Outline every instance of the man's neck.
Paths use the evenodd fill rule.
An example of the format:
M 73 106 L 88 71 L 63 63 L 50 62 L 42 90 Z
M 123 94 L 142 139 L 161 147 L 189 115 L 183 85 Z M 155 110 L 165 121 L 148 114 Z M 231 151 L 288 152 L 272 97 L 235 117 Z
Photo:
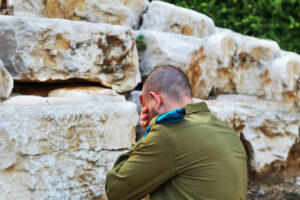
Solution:
M 186 98 L 184 99 L 180 102 L 173 102 L 169 104 L 168 105 L 166 108 L 166 112 L 169 112 L 174 110 L 177 109 L 181 108 L 188 104 L 193 104 L 193 99 L 191 98 Z

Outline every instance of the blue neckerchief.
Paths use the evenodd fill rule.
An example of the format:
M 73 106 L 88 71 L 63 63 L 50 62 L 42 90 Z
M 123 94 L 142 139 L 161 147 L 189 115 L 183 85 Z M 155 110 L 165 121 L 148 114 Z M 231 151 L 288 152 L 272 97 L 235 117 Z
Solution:
M 164 124 L 175 123 L 179 122 L 183 120 L 186 113 L 186 112 L 185 108 L 182 108 L 174 110 L 170 112 L 168 112 L 163 114 L 158 117 L 157 116 L 156 123 L 159 124 Z M 151 125 L 147 126 L 145 133 L 142 140 L 147 136 L 150 131 L 150 126 Z

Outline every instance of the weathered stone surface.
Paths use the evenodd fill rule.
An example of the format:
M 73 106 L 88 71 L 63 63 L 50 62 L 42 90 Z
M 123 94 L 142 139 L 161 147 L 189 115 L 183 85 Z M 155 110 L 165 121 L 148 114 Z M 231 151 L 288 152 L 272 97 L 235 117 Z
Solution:
M 186 35 L 191 35 L 199 37 L 206 37 L 215 33 L 215 26 L 213 20 L 207 16 L 203 14 L 187 9 L 175 6 L 171 4 L 157 1 L 153 1 L 150 5 L 146 13 L 145 13 L 141 29 L 153 30 L 176 33 Z
M 300 86 L 300 56 L 296 54 L 292 53 L 286 53 L 282 52 L 282 56 L 276 59 L 271 62 L 271 68 L 267 72 L 269 75 L 269 79 L 266 80 L 264 85 L 263 85 L 265 93 L 266 98 L 269 99 L 278 101 L 282 103 L 284 107 L 288 108 L 292 108 L 295 106 L 300 106 L 299 96 Z
M 215 89 L 217 93 L 236 93 L 257 96 L 264 96 L 266 93 L 261 86 L 266 81 L 264 76 L 268 76 L 268 69 L 274 67 L 269 63 L 280 56 L 280 50 L 278 44 L 272 41 L 262 40 L 252 37 L 246 36 L 224 29 L 217 29 L 218 33 L 208 38 L 207 44 L 213 48 L 218 60 L 218 74 Z
M 10 95 L 13 88 L 13 80 L 10 74 L 5 68 L 3 65 L 2 61 L 0 59 L 0 101 L 3 98 L 8 98 Z
M 254 96 L 269 100 L 281 102 L 283 107 L 290 108 L 297 104 L 297 81 L 299 77 L 300 56 L 293 53 L 281 52 L 278 46 L 274 41 L 262 40 L 251 37 L 238 34 L 228 30 L 220 29 L 219 33 L 207 38 L 207 43 L 213 48 L 218 60 L 218 68 L 215 89 L 216 94 L 229 93 L 235 93 Z
M 114 91 L 109 89 L 101 88 L 103 87 L 87 86 L 83 86 L 81 87 L 74 87 L 55 89 L 48 93 L 48 97 L 82 97 L 101 96 L 120 96 Z
M 85 199 L 89 200 L 96 199 L 105 199 L 105 183 L 106 173 L 111 170 L 114 162 L 119 154 L 125 152 L 121 150 L 115 151 L 110 151 L 104 150 L 99 152 L 91 151 L 80 150 L 76 151 L 62 151 L 33 156 L 16 156 L 15 152 L 1 155 L 1 162 L 5 162 L 7 165 L 0 170 L 0 198 L 6 200 L 33 199 L 52 199 L 56 200 L 67 199 L 72 199 L 76 200 Z
M 4 16 L 0 16 L 0 26 L 1 30 L 0 35 L 0 56 L 8 70 L 12 75 L 14 79 L 24 81 L 43 81 L 64 80 L 72 78 L 76 78 L 98 82 L 119 92 L 123 92 L 131 90 L 140 82 L 140 75 L 138 67 L 138 57 L 135 42 L 135 37 L 133 32 L 129 27 L 71 21 L 60 19 L 30 18 Z
M 251 37 L 238 34 L 228 30 L 218 31 L 218 33 L 203 39 L 190 36 L 183 36 L 178 34 L 166 33 L 155 31 L 141 30 L 143 31 L 136 31 L 136 35 L 144 35 L 144 42 L 147 47 L 145 51 L 139 51 L 141 75 L 145 78 L 157 65 L 170 64 L 177 66 L 185 72 L 190 80 L 193 92 L 193 96 L 207 99 L 210 93 L 214 95 L 223 94 L 230 94 L 235 93 L 245 95 L 254 96 L 268 100 L 281 102 L 282 109 L 291 109 L 299 103 L 300 56 L 293 53 L 281 52 L 276 42 L 258 39 Z
M 144 42 L 148 48 L 143 52 L 139 52 L 140 64 L 140 70 L 143 77 L 147 76 L 157 65 L 168 64 L 174 65 L 184 71 L 188 77 L 191 83 L 194 97 L 206 98 L 208 97 L 215 83 L 217 68 L 217 61 L 216 57 L 212 51 L 210 46 L 206 45 L 206 40 L 195 37 L 187 36 L 176 34 L 153 31 L 148 31 L 145 30 L 141 31 L 136 32 L 137 37 L 140 34 L 144 36 Z
M 21 96 L 13 97 L 0 104 L 0 199 L 7 199 L 95 199 L 104 195 L 105 174 L 110 169 L 118 154 L 131 147 L 134 142 L 134 132 L 138 119 L 136 107 L 133 103 L 126 102 L 124 96 L 89 96 L 75 97 L 58 97 L 46 98 L 30 96 Z
M 296 110 L 288 112 L 282 112 L 278 103 L 261 100 L 255 97 L 240 95 L 219 95 L 216 100 L 211 100 L 205 101 L 208 105 L 212 113 L 222 120 L 228 123 L 242 138 L 248 154 L 250 155 L 249 160 L 250 164 L 255 172 L 261 174 L 269 170 L 273 163 L 277 161 L 284 163 L 288 156 L 289 152 L 293 145 L 299 137 L 300 125 L 300 112 Z M 131 96 L 132 102 L 137 103 L 138 101 L 138 96 L 142 91 L 135 91 Z M 204 100 L 194 98 L 194 102 L 199 102 Z
M 294 53 L 282 52 L 274 41 L 261 40 L 251 37 L 241 35 L 228 30 L 220 29 L 219 33 L 208 38 L 208 44 L 212 46 L 218 58 L 218 69 L 215 90 L 216 94 L 225 93 L 236 93 L 255 96 L 268 100 L 281 102 L 280 106 L 284 109 L 290 109 L 299 104 L 297 98 L 298 91 L 297 82 L 300 76 L 299 71 L 300 56 Z
M 107 23 L 117 25 L 124 25 L 132 27 L 136 29 L 139 27 L 140 21 L 141 16 L 146 9 L 148 4 L 148 0 L 45 0 L 14 0 L 14 15 L 19 16 L 32 16 L 41 17 L 60 18 L 64 18 L 74 20 L 80 20 L 101 23 Z
M 135 90 L 133 91 L 131 91 L 127 99 L 127 100 L 132 102 L 136 104 L 137 108 L 137 111 L 139 115 L 140 115 L 142 108 L 142 107 L 139 101 L 139 96 L 141 93 L 141 91 Z
M 249 145 L 245 145 L 250 156 L 250 164 L 257 173 L 262 174 L 269 170 L 272 163 L 278 161 L 283 162 L 287 159 L 289 151 L 299 136 L 300 120 L 300 112 L 295 111 L 293 112 L 282 112 L 277 102 L 269 102 L 252 97 L 239 95 L 221 95 L 215 100 L 207 101 L 210 109 L 218 118 L 230 124 L 244 139 Z

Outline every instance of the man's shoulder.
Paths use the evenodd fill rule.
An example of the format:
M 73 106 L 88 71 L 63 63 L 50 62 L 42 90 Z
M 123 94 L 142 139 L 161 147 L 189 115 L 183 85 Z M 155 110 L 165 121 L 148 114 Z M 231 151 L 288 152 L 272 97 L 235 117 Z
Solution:
M 186 114 L 186 112 L 184 108 L 180 109 L 178 109 L 171 112 L 165 113 L 157 116 L 151 120 L 150 124 L 151 128 L 153 126 L 164 128 L 165 127 L 171 127 L 190 126 L 197 125 L 206 124 L 213 120 L 217 120 L 219 121 L 212 113 L 208 112 L 197 112 Z

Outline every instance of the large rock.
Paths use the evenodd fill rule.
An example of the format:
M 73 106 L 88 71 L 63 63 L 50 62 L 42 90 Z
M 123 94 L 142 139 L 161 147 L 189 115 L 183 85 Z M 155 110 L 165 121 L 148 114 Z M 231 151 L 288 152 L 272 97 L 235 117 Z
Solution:
M 211 36 L 207 38 L 207 45 L 211 47 L 213 49 L 213 53 L 216 57 L 217 61 L 217 67 L 216 78 L 214 86 L 214 91 L 216 94 L 221 93 L 232 93 L 236 92 L 235 87 L 235 85 L 232 79 L 232 71 L 234 63 L 233 64 L 233 59 L 236 54 L 237 49 L 237 45 L 234 39 L 231 34 L 225 33 L 219 33 Z
M 280 50 L 278 44 L 272 41 L 258 39 L 256 38 L 243 35 L 224 29 L 218 29 L 217 34 L 214 35 L 208 38 L 208 45 L 212 46 L 218 58 L 218 76 L 215 88 L 217 93 L 236 93 L 257 96 L 265 96 L 267 91 L 264 91 L 262 85 L 266 80 L 267 73 L 268 69 L 272 68 L 271 62 L 280 56 Z
M 175 6 L 171 4 L 163 2 L 156 1 L 152 1 L 146 13 L 143 18 L 143 22 L 141 28 L 142 29 L 153 30 L 176 33 L 186 35 L 191 35 L 199 37 L 206 37 L 215 33 L 215 26 L 213 20 L 205 15 L 191 10 Z
M 102 96 L 120 96 L 114 91 L 109 89 L 101 88 L 103 87 L 87 86 L 78 86 L 76 87 L 72 87 L 55 89 L 48 93 L 48 97 L 83 97 Z
M 249 96 L 239 95 L 219 95 L 216 100 L 211 100 L 205 101 L 213 114 L 223 121 L 227 122 L 230 126 L 234 128 L 238 135 L 240 135 L 242 139 L 249 157 L 249 163 L 255 173 L 263 174 L 272 169 L 274 163 L 279 162 L 284 163 L 287 159 L 290 150 L 299 137 L 300 132 L 300 112 L 296 110 L 292 112 L 284 112 L 281 110 L 278 102 L 270 102 Z M 129 99 L 138 105 L 138 96 L 142 91 L 132 91 Z M 204 100 L 194 98 L 194 102 L 200 102 Z
M 13 80 L 10 74 L 3 65 L 2 61 L 0 59 L 0 100 L 4 98 L 8 98 L 10 95 L 12 91 L 13 87 Z
M 296 54 L 292 53 L 285 53 L 283 52 L 281 57 L 277 59 L 273 60 L 271 64 L 273 66 L 268 71 L 269 78 L 263 86 L 265 90 L 265 95 L 267 99 L 275 100 L 280 102 L 287 108 L 292 108 L 296 106 L 300 107 L 299 95 L 300 87 L 300 56 Z
M 80 20 L 101 23 L 107 23 L 117 25 L 124 25 L 132 27 L 136 29 L 138 28 L 140 23 L 140 19 L 148 4 L 148 0 L 79 0 L 14 0 L 14 15 L 19 16 L 32 16 L 41 17 L 60 18 L 64 18 L 74 20 Z
M 253 96 L 268 100 L 281 102 L 281 109 L 293 109 L 299 103 L 299 86 L 296 85 L 300 78 L 300 56 L 296 54 L 282 52 L 276 42 L 258 39 L 229 31 L 220 29 L 218 33 L 203 39 L 190 36 L 146 30 L 136 31 L 136 36 L 143 35 L 145 40 L 139 41 L 146 44 L 146 51 L 139 51 L 141 75 L 145 78 L 157 65 L 167 64 L 171 64 L 178 67 L 186 73 L 190 81 L 193 92 L 193 96 L 207 99 L 209 95 L 228 94 L 236 93 L 239 94 Z
M 44 81 L 63 80 L 75 78 L 98 82 L 119 92 L 123 92 L 131 90 L 140 82 L 140 75 L 138 67 L 138 58 L 135 41 L 135 37 L 133 32 L 130 27 L 72 21 L 61 19 L 29 18 L 20 17 L 0 16 L 0 38 L 1 42 L 0 47 L 0 56 L 8 70 L 12 75 L 14 79 L 22 81 Z
M 142 77 L 146 77 L 156 66 L 166 64 L 171 64 L 181 69 L 188 77 L 192 87 L 194 97 L 207 98 L 209 95 L 215 83 L 217 68 L 217 59 L 210 46 L 206 44 L 206 40 L 195 37 L 179 35 L 180 34 L 167 33 L 155 31 L 142 30 L 136 32 L 136 35 L 144 35 L 144 42 L 147 47 L 145 51 L 139 51 L 140 65 L 140 69 Z
M 207 101 L 208 105 L 212 112 L 220 119 L 231 125 L 244 140 L 244 143 L 248 153 L 250 164 L 259 175 L 267 172 L 274 167 L 273 164 L 278 161 L 284 163 L 288 156 L 289 152 L 293 145 L 299 137 L 300 117 L 300 112 L 295 111 L 293 112 L 282 112 L 277 102 L 269 102 L 252 97 L 239 95 L 221 95 L 215 100 Z
M 138 119 L 136 107 L 133 103 L 126 102 L 124 96 L 103 96 L 99 95 L 91 97 L 85 96 L 81 97 L 57 97 L 47 98 L 28 96 L 13 97 L 0 104 L 0 199 L 98 199 L 104 197 L 104 184 L 107 171 L 111 169 L 117 155 L 130 148 L 134 142 L 135 129 Z
M 288 109 L 294 107 L 297 103 L 297 80 L 299 80 L 300 74 L 300 56 L 296 54 L 284 52 L 280 51 L 278 44 L 272 41 L 262 40 L 232 32 L 231 30 L 218 29 L 218 33 L 212 36 L 207 38 L 208 45 L 212 47 L 218 60 L 218 67 L 216 83 L 214 87 L 216 94 L 235 93 L 254 96 L 273 101 L 278 101 L 282 103 L 282 107 Z

